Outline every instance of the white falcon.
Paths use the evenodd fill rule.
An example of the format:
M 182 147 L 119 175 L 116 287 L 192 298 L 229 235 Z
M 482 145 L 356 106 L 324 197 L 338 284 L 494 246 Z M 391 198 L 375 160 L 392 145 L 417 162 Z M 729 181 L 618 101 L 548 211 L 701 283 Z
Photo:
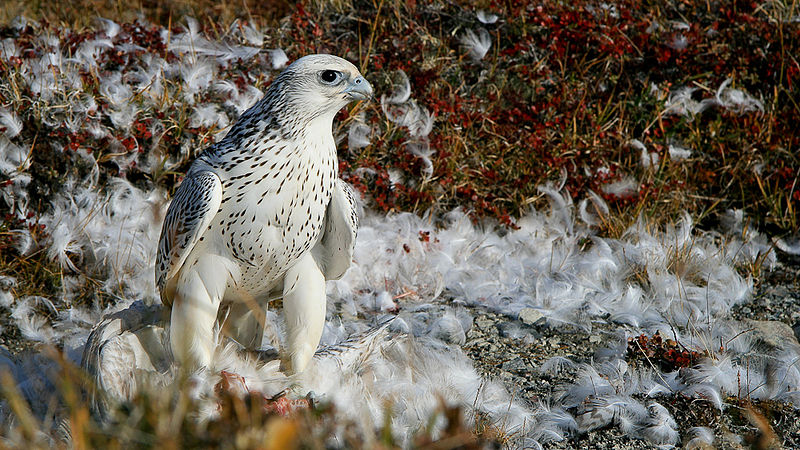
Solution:
M 210 366 L 215 346 L 214 328 L 222 301 L 231 304 L 225 320 L 229 335 L 245 347 L 259 348 L 264 328 L 255 305 L 265 309 L 267 300 L 276 296 L 282 297 L 287 333 L 284 361 L 289 372 L 303 372 L 319 343 L 325 320 L 326 299 L 325 280 L 339 278 L 350 265 L 358 223 L 353 196 L 349 186 L 338 178 L 338 162 L 331 124 L 337 112 L 352 101 L 372 98 L 372 87 L 353 64 L 332 55 L 311 55 L 298 59 L 275 79 L 259 102 L 243 113 L 224 138 L 204 151 L 193 163 L 169 207 L 161 232 L 156 265 L 156 281 L 164 305 L 171 307 L 169 339 L 173 355 L 182 366 L 190 370 Z

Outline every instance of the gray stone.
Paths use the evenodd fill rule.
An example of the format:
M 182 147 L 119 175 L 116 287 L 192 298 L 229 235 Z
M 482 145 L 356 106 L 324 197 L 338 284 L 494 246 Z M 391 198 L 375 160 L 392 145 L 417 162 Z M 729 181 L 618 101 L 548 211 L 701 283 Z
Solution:
M 485 317 L 478 317 L 480 318 L 476 318 L 474 322 L 477 327 L 483 330 L 485 330 L 492 326 L 493 326 L 494 322 L 491 320 Z
M 531 325 L 540 324 L 544 322 L 544 317 L 542 313 L 537 310 L 533 308 L 523 308 L 519 314 L 519 318 L 524 324 Z
M 507 361 L 502 364 L 502 369 L 509 372 L 516 371 L 523 371 L 527 369 L 527 365 L 525 363 L 522 358 L 518 357 L 511 360 Z
M 482 337 L 478 337 L 473 339 L 468 343 L 473 346 L 477 346 L 488 345 L 486 339 Z
M 766 321 L 746 319 L 742 321 L 751 336 L 751 337 L 774 349 L 783 349 L 788 347 L 800 345 L 795 331 L 789 325 L 779 321 Z

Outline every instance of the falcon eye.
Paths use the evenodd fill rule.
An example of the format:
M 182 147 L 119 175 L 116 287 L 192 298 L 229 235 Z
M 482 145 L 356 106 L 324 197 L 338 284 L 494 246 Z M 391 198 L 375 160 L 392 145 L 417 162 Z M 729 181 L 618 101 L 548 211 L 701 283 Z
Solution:
M 331 70 L 326 70 L 321 73 L 320 77 L 323 82 L 327 84 L 332 84 L 336 82 L 341 77 L 341 73 L 337 71 Z

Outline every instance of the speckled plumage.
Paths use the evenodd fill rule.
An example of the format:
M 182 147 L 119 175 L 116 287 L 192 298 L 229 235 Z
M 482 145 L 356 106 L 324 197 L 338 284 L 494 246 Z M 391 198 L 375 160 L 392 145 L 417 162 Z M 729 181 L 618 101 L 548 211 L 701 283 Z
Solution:
M 253 300 L 264 308 L 270 296 L 283 296 L 289 336 L 287 361 L 293 371 L 302 370 L 316 348 L 325 318 L 324 279 L 340 278 L 350 263 L 358 221 L 351 189 L 337 177 L 337 159 L 331 124 L 335 113 L 350 101 L 371 96 L 371 88 L 352 64 L 331 55 L 310 55 L 295 62 L 276 78 L 261 100 L 242 115 L 224 139 L 204 151 L 192 165 L 167 212 L 159 244 L 155 277 L 164 303 L 172 307 L 170 336 L 175 357 L 189 366 L 208 366 L 213 348 L 213 327 L 221 301 L 233 302 L 228 319 L 232 337 L 248 347 L 259 347 L 262 329 L 252 309 Z M 326 78 L 337 78 L 331 84 Z

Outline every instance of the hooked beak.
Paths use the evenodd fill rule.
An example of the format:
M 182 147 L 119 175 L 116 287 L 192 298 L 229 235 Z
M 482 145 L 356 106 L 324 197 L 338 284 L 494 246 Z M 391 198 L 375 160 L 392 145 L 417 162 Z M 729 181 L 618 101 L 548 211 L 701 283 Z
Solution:
M 348 83 L 348 85 L 343 92 L 350 95 L 351 100 L 366 100 L 372 98 L 373 90 L 368 81 L 363 76 L 359 76 Z

